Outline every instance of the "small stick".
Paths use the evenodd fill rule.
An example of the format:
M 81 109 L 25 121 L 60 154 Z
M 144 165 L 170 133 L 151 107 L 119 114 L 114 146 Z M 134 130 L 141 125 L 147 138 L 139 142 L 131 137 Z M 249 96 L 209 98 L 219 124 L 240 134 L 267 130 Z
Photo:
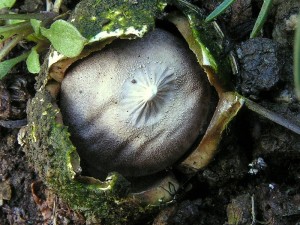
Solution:
M 63 2 L 63 0 L 56 0 L 54 3 L 53 8 L 53 12 L 58 13 L 59 13 L 60 8 Z
M 0 126 L 11 129 L 16 128 L 21 128 L 21 127 L 26 125 L 27 123 L 27 119 L 24 119 L 20 120 L 0 120 Z
M 254 195 L 252 195 L 251 198 L 251 207 L 252 221 L 251 225 L 255 225 L 256 223 L 256 219 L 255 206 Z
M 250 100 L 246 98 L 244 98 L 245 101 L 245 105 L 251 110 L 274 122 L 294 132 L 298 134 L 300 134 L 300 125 L 287 119 L 265 108 Z

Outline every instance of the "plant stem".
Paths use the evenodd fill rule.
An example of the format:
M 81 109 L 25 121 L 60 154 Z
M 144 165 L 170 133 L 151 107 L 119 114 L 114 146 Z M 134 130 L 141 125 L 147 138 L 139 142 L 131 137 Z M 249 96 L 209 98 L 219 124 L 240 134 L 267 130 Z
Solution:
M 3 47 L 0 51 L 0 61 L 2 61 L 4 57 L 8 55 L 11 50 L 25 37 L 32 32 L 32 29 L 28 29 L 17 35 L 13 38 L 12 39 L 12 40 L 5 45 Z
M 59 13 L 60 8 L 62 3 L 63 3 L 63 0 L 56 0 L 54 3 L 53 8 L 53 12 L 58 13 Z
M 1 33 L 0 43 L 1 43 L 10 38 L 16 35 L 24 33 L 24 31 L 30 30 L 30 31 L 32 30 L 32 26 L 31 26 L 30 22 L 24 22 L 16 24 L 0 27 L 0 35 Z
M 245 101 L 245 106 L 246 104 L 247 108 L 272 121 L 294 132 L 298 134 L 300 134 L 300 125 L 296 123 L 286 119 L 283 117 L 267 109 L 248 99 L 244 97 L 243 97 Z
M 17 35 L 17 36 L 13 38 L 10 42 L 5 45 L 4 46 L 0 51 L 0 60 L 1 62 L 6 55 L 7 57 L 7 55 L 19 42 L 20 41 L 23 39 L 23 35 Z
M 10 25 L 2 26 L 0 28 L 0 33 L 9 32 L 13 32 L 15 31 L 16 33 L 20 33 L 20 31 L 24 29 L 28 29 L 31 25 L 30 26 L 30 22 L 21 22 L 19 23 Z

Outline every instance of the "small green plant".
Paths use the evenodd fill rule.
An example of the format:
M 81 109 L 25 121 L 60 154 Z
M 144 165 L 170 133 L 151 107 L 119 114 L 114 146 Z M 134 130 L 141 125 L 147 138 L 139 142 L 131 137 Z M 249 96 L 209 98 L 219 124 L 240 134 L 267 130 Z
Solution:
M 49 48 L 50 44 L 60 53 L 68 57 L 75 57 L 80 53 L 87 41 L 73 25 L 62 19 L 66 15 L 60 15 L 56 12 L 43 12 L 35 14 L 15 14 L 9 13 L 0 15 L 0 20 L 4 20 L 4 25 L 0 27 L 0 42 L 3 46 L 0 50 L 0 75 L 0 79 L 7 75 L 14 66 L 20 62 L 26 60 L 27 68 L 30 73 L 38 73 L 40 70 L 39 54 Z M 23 40 L 34 43 L 34 47 L 18 56 L 7 60 L 4 60 L 14 47 L 21 43 Z M 7 0 L 0 0 L 0 9 L 4 7 L 11 7 L 15 1 Z M 53 8 L 57 10 L 57 5 L 61 3 L 61 1 L 57 1 Z

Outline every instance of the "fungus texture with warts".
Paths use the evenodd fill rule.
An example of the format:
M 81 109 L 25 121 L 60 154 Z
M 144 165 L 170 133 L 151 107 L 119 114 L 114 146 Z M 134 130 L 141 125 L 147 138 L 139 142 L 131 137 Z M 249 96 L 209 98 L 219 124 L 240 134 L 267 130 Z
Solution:
M 210 96 L 209 85 L 204 74 L 195 57 L 183 41 L 174 35 L 160 29 L 156 29 L 141 39 L 131 40 L 117 40 L 101 51 L 82 60 L 68 70 L 62 84 L 60 106 L 65 124 L 69 126 L 72 140 L 80 155 L 87 165 L 92 175 L 100 177 L 109 172 L 116 171 L 128 177 L 149 175 L 163 170 L 177 162 L 191 147 L 205 127 L 209 106 Z

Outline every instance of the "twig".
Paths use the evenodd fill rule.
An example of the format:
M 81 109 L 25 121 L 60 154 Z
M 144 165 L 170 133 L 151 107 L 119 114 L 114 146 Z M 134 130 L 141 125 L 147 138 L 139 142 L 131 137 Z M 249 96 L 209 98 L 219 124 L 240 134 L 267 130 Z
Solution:
M 274 122 L 294 132 L 298 134 L 300 134 L 300 125 L 290 121 L 279 115 L 265 108 L 246 98 L 244 98 L 245 102 L 245 105 L 251 110 Z
M 21 128 L 21 127 L 26 125 L 27 123 L 27 119 L 23 119 L 21 120 L 0 120 L 0 126 L 3 127 L 11 129 L 16 128 Z
M 46 0 L 46 10 L 47 12 L 51 12 L 53 9 L 53 4 L 51 0 Z
M 252 221 L 251 225 L 255 225 L 256 223 L 256 219 L 255 206 L 254 195 L 252 195 L 251 198 L 251 207 Z
M 58 13 L 59 13 L 60 8 L 63 2 L 63 0 L 56 0 L 54 3 L 53 8 L 53 12 Z

